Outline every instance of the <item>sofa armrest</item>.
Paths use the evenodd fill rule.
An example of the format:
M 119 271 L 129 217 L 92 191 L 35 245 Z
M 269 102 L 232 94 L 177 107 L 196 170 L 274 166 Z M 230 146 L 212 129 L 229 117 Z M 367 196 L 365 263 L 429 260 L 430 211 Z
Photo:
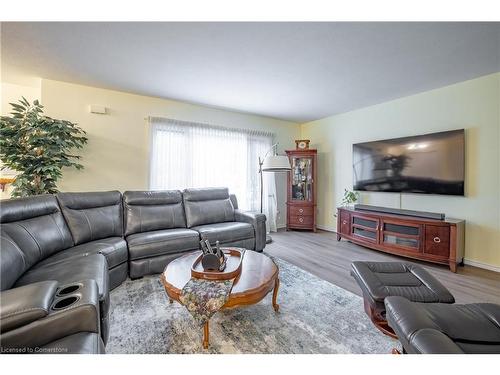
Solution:
M 34 293 L 30 296 L 37 301 L 43 294 L 46 298 L 46 305 L 42 307 L 40 303 L 31 303 L 34 307 L 26 307 L 38 312 L 36 316 L 30 316 L 30 323 L 26 318 L 16 328 L 10 323 L 10 329 L 5 331 L 4 318 L 2 314 L 2 327 L 1 340 L 2 348 L 12 348 L 21 352 L 29 348 L 41 347 L 59 339 L 81 332 L 90 332 L 100 334 L 100 319 L 98 286 L 95 280 L 83 280 L 72 284 L 60 285 L 52 281 L 36 283 L 10 290 L 9 292 L 22 291 L 30 287 L 39 291 L 39 296 Z M 78 289 L 57 295 L 68 286 L 77 286 Z M 27 296 L 23 293 L 19 293 L 20 298 L 24 300 Z M 3 298 L 4 292 L 2 292 L 2 313 L 4 308 Z M 4 316 L 8 318 L 14 310 Z M 42 288 L 44 283 L 48 289 Z
M 410 344 L 417 353 L 426 354 L 464 354 L 463 350 L 458 346 L 447 336 L 441 332 L 434 329 L 426 328 L 428 329 L 422 329 L 415 333 L 410 342 Z
M 230 200 L 233 205 L 233 207 L 235 210 L 238 209 L 238 204 L 237 199 L 235 194 L 230 194 L 229 196 Z
M 58 283 L 55 281 L 44 281 L 35 283 L 4 291 L 1 292 L 0 317 L 1 321 L 0 330 L 3 333 L 31 323 L 47 316 L 51 304 L 56 293 Z
M 262 251 L 266 244 L 266 215 L 259 213 L 242 211 L 236 208 L 235 213 L 235 220 L 239 222 L 244 222 L 252 225 L 254 229 L 255 235 L 255 251 Z

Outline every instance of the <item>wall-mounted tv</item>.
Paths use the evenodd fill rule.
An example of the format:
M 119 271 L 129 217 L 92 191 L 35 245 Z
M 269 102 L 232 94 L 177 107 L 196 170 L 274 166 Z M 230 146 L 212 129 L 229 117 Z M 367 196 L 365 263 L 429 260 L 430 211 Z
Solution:
M 397 192 L 454 195 L 464 195 L 465 155 L 465 133 L 463 129 L 423 135 L 353 144 L 353 182 L 354 190 L 362 191 Z

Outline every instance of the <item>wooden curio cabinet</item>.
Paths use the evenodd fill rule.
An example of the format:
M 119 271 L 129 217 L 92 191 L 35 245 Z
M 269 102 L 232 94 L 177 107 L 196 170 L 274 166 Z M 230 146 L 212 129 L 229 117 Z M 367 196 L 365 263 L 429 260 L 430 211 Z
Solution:
M 287 230 L 292 229 L 299 229 L 316 231 L 316 182 L 317 160 L 317 150 L 309 149 L 303 150 L 287 150 L 286 153 L 290 160 L 291 170 L 288 175 L 287 191 Z

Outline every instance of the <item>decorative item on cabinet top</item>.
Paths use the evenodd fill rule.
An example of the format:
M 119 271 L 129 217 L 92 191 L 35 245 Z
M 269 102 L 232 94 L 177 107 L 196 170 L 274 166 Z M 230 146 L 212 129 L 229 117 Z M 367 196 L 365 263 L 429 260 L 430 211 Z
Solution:
M 346 207 L 353 207 L 353 204 L 357 202 L 359 198 L 359 192 L 352 191 L 347 189 L 344 189 L 344 194 L 342 199 L 341 206 Z
M 296 148 L 297 150 L 308 149 L 309 149 L 309 146 L 310 140 L 304 139 L 302 140 L 295 140 Z
M 317 162 L 317 150 L 313 149 L 305 149 L 301 150 L 291 150 L 285 151 L 290 160 L 291 170 L 288 175 L 287 194 L 287 230 L 292 229 L 312 230 L 316 232 L 316 184 Z

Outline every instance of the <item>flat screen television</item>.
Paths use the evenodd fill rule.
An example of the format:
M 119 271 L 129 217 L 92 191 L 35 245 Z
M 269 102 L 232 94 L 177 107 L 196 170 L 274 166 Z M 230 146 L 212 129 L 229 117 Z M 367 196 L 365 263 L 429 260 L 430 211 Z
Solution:
M 354 191 L 398 192 L 453 195 L 464 195 L 465 155 L 465 133 L 463 129 L 416 136 L 353 144 L 353 180 Z

